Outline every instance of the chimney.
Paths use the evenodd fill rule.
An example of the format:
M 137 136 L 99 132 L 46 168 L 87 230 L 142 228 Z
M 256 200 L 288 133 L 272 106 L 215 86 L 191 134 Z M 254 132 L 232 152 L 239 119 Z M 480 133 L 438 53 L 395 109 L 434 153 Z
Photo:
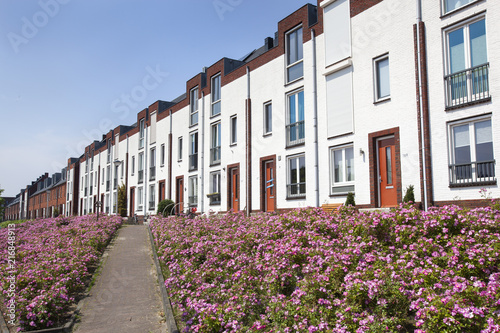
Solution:
M 265 48 L 266 50 L 270 50 L 274 46 L 274 42 L 273 38 L 269 37 L 268 37 L 266 38 L 265 39 Z

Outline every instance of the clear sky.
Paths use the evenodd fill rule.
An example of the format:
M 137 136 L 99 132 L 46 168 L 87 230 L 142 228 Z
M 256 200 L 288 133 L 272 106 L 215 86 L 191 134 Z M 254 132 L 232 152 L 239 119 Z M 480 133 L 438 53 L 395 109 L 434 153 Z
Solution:
M 199 73 L 204 66 L 209 66 L 224 57 L 237 59 L 263 45 L 266 37 L 274 37 L 278 22 L 310 1 L 299 0 L 57 0 L 0 0 L 0 188 L 5 189 L 4 196 L 15 196 L 20 190 L 44 173 L 54 174 L 66 166 L 68 157 L 80 157 L 85 146 L 117 126 L 134 124 L 137 113 L 157 100 L 172 100 L 185 92 L 186 81 Z

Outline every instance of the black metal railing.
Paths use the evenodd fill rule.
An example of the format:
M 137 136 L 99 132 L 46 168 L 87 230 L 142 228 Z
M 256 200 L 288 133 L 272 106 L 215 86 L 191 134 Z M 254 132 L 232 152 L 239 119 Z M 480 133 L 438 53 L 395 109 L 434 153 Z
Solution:
M 300 197 L 305 196 L 306 192 L 306 183 L 304 182 L 300 183 L 296 183 L 287 185 L 287 197 L 293 198 L 294 197 Z
M 286 125 L 287 146 L 291 146 L 304 143 L 305 141 L 305 121 L 299 121 L 292 124 Z
M 154 181 L 156 176 L 156 167 L 154 166 L 152 167 L 150 167 L 150 171 L 149 178 L 150 181 Z
M 210 164 L 213 165 L 220 164 L 221 162 L 221 146 L 217 146 L 210 149 Z
M 139 184 L 143 183 L 144 179 L 144 172 L 143 170 L 139 170 L 138 173 L 138 182 Z
M 445 76 L 446 96 L 446 107 L 452 107 L 461 105 L 486 99 L 490 97 L 489 90 L 489 63 L 488 63 Z
M 198 153 L 189 155 L 189 171 L 197 170 L 198 168 Z
M 459 186 L 481 184 L 487 184 L 496 182 L 495 173 L 495 160 L 489 161 L 474 162 L 463 164 L 454 164 L 449 166 L 450 186 Z

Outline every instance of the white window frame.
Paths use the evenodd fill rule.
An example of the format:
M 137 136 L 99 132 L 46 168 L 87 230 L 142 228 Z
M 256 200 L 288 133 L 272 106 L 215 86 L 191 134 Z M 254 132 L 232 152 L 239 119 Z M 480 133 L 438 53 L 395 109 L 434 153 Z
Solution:
M 211 117 L 216 116 L 220 114 L 221 112 L 221 75 L 220 73 L 215 75 L 211 78 Z
M 145 120 L 144 118 L 140 120 L 139 125 L 139 149 L 140 149 L 144 148 L 145 134 Z
M 198 87 L 196 87 L 190 90 L 190 103 L 189 108 L 190 112 L 189 117 L 189 122 L 190 126 L 194 126 L 198 124 L 198 114 L 199 104 L 198 91 Z
M 303 158 L 304 160 L 304 167 L 306 167 L 305 153 L 301 153 L 296 155 L 288 156 L 286 160 L 287 162 L 287 199 L 302 198 L 306 196 L 307 184 L 307 167 L 304 174 L 306 178 L 304 182 L 304 190 L 302 193 L 300 190 L 300 184 L 303 182 L 300 182 L 300 159 Z M 292 160 L 296 160 L 296 167 L 297 177 L 298 183 L 291 183 L 292 174 L 291 173 L 292 171 L 290 167 Z M 291 187 L 292 185 L 297 186 L 298 184 L 298 193 L 292 195 Z
M 198 131 L 195 131 L 190 133 L 189 138 L 189 166 L 188 166 L 190 171 L 194 171 L 198 169 L 198 160 L 199 142 Z M 196 154 L 196 165 L 193 164 L 191 160 Z M 196 138 L 195 140 L 193 139 Z
M 138 188 L 137 195 L 138 193 L 137 200 L 137 210 L 142 210 L 143 208 L 143 198 L 144 200 L 143 186 L 139 187 Z
M 107 142 L 107 162 L 108 164 L 111 163 L 111 155 L 112 149 L 111 138 L 109 138 Z
M 155 188 L 155 184 L 151 184 L 149 187 L 149 210 L 155 210 L 156 201 L 155 194 L 156 189 Z
M 304 67 L 303 60 L 304 56 L 303 43 L 303 29 L 302 24 L 288 31 L 285 35 L 286 51 L 285 57 L 286 67 L 285 72 L 286 78 L 286 82 L 289 83 L 302 79 L 304 76 Z M 300 42 L 297 41 L 297 47 L 301 49 L 302 57 L 296 57 L 299 59 L 291 63 L 289 59 L 290 51 L 290 45 L 289 38 L 293 33 L 300 37 Z M 302 75 L 298 77 L 291 79 L 290 78 L 289 72 L 292 68 L 297 66 L 302 66 Z
M 305 116 L 306 112 L 305 105 L 305 98 L 304 89 L 300 88 L 291 92 L 286 95 L 286 139 L 287 147 L 295 145 L 305 143 Z M 295 111 L 295 122 L 291 124 L 291 112 L 290 97 L 294 96 L 296 108 Z M 303 113 L 303 118 L 304 119 L 300 120 L 299 103 L 299 94 L 302 93 L 304 98 L 303 103 L 304 112 Z M 296 136 L 295 140 L 292 140 L 292 131 L 295 131 Z M 301 127 L 303 132 L 303 137 L 300 139 Z M 300 123 L 300 122 L 303 122 L 302 127 Z
M 150 156 L 149 175 L 149 180 L 155 180 L 156 176 L 156 147 L 152 147 L 150 150 Z M 154 176 L 153 173 L 153 168 L 154 170 Z
M 390 62 L 389 53 L 385 54 L 373 59 L 373 71 L 374 93 L 374 102 L 379 102 L 388 100 L 391 98 L 390 79 Z M 388 65 L 388 71 L 387 75 L 388 75 L 387 79 L 388 81 L 389 91 L 388 95 L 382 96 L 380 96 L 381 92 L 380 91 L 379 81 L 380 77 L 379 68 L 379 64 L 383 61 L 387 61 Z
M 221 121 L 211 124 L 211 128 L 210 132 L 211 134 L 210 149 L 210 164 L 213 165 L 220 164 L 221 162 L 221 144 L 222 140 L 221 133 Z
M 165 152 L 165 144 L 163 144 L 161 145 L 160 156 L 160 165 L 162 168 L 165 164 L 165 157 L 166 159 Z
M 183 157 L 183 138 L 182 136 L 178 138 L 178 160 L 179 162 L 182 161 Z
M 210 205 L 220 205 L 221 203 L 221 171 L 219 170 L 214 172 L 210 173 L 210 188 L 211 194 L 213 194 L 214 195 L 210 197 Z
M 131 165 L 131 175 L 134 176 L 135 170 L 135 156 L 132 156 Z
M 268 135 L 272 134 L 272 120 L 273 116 L 272 105 L 272 101 L 270 101 L 263 104 L 263 135 Z M 267 116 L 268 115 L 268 111 L 270 111 L 271 115 L 270 123 L 267 121 L 269 120 Z
M 197 207 L 198 203 L 198 177 L 199 176 L 195 175 L 194 176 L 190 176 L 188 179 L 188 203 L 189 207 Z
M 442 15 L 446 15 L 453 12 L 458 11 L 464 7 L 465 7 L 475 2 L 477 2 L 480 0 L 471 0 L 468 2 L 458 7 L 447 11 L 446 8 L 446 0 L 441 0 L 441 3 Z
M 331 182 L 330 191 L 330 195 L 337 195 L 346 194 L 349 192 L 354 192 L 355 178 L 354 148 L 353 143 L 342 145 L 329 148 L 330 154 L 330 184 Z M 335 181 L 335 152 L 339 152 L 337 151 L 342 151 L 342 155 L 343 177 L 344 181 L 338 182 Z M 353 157 L 352 164 L 352 171 L 353 179 L 349 181 L 348 178 L 346 154 L 346 149 L 351 149 Z M 348 190 L 340 192 L 334 190 L 340 188 L 349 188 Z
M 234 115 L 230 117 L 230 145 L 236 145 L 238 141 L 238 132 L 237 130 L 238 126 L 237 115 Z
M 142 171 L 142 182 L 140 179 L 138 179 L 138 183 L 140 183 L 144 182 L 144 153 L 142 152 L 137 156 L 139 156 L 138 161 L 138 178 L 139 178 L 141 177 L 141 173 Z

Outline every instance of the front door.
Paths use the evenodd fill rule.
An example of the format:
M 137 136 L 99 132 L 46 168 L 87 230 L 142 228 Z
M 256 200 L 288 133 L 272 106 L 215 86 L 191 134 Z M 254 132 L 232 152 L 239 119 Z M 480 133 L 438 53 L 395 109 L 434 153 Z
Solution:
M 264 197 L 265 211 L 269 212 L 271 211 L 275 211 L 275 174 L 274 161 L 265 161 L 265 167 L 264 188 L 265 192 Z
M 377 144 L 378 158 L 378 169 L 379 191 L 379 207 L 393 207 L 397 206 L 397 191 L 395 153 L 395 140 L 393 136 L 392 138 L 386 138 L 378 140 Z
M 231 188 L 230 186 L 231 194 L 231 199 L 230 204 L 231 202 L 231 207 L 230 207 L 234 212 L 239 211 L 239 191 L 239 168 L 234 168 L 230 170 L 231 180 Z
M 135 212 L 135 188 L 131 188 L 130 191 L 130 201 L 129 206 L 130 204 L 130 209 L 129 216 L 134 216 Z
M 176 198 L 177 204 L 176 213 L 178 214 L 182 212 L 183 212 L 184 191 L 183 178 L 181 177 L 182 178 L 178 178 L 176 182 Z

